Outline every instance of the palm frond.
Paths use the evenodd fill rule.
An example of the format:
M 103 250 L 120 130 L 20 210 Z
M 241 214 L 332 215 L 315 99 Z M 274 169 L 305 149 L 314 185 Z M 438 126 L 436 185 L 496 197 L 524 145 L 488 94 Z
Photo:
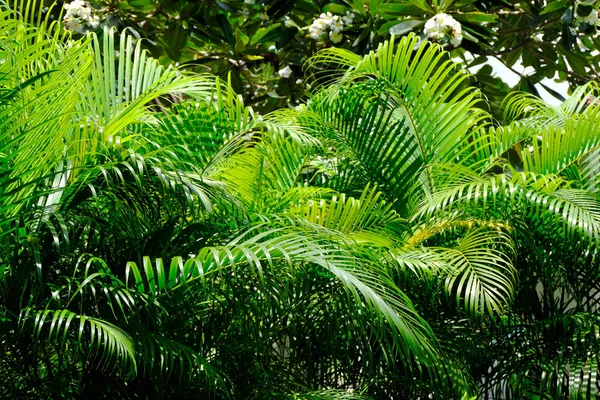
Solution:
M 517 317 L 513 321 L 509 320 L 495 333 L 495 339 L 504 350 L 504 354 L 499 354 L 501 360 L 494 366 L 484 387 L 497 396 L 536 396 L 558 398 L 594 398 L 598 389 L 598 378 L 599 362 L 596 356 L 598 345 L 599 326 L 597 316 L 586 313 L 576 313 L 557 316 L 535 322 L 520 321 Z
M 573 238 L 576 234 L 595 242 L 600 234 L 598 199 L 596 195 L 585 190 L 570 188 L 570 182 L 552 175 L 541 175 L 513 172 L 511 176 L 504 174 L 481 177 L 465 169 L 447 166 L 437 166 L 443 175 L 453 174 L 453 179 L 440 180 L 438 191 L 425 198 L 416 217 L 430 216 L 438 211 L 451 212 L 466 207 L 472 209 L 476 208 L 485 215 L 504 218 L 508 218 L 515 209 L 521 209 L 520 215 L 538 225 L 559 223 L 563 237 Z
M 227 385 L 221 373 L 213 367 L 207 359 L 193 349 L 177 341 L 151 331 L 141 324 L 134 324 L 129 328 L 133 328 L 132 338 L 136 345 L 136 353 L 142 374 L 154 378 L 160 377 L 163 381 L 167 381 L 172 378 L 176 378 L 180 385 L 187 384 L 204 384 L 216 390 L 227 392 Z
M 84 43 L 78 43 L 65 51 L 60 62 L 52 66 L 34 83 L 19 91 L 19 96 L 0 108 L 0 152 L 4 154 L 3 158 L 5 182 L 1 196 L 5 197 L 3 214 L 8 218 L 13 217 L 18 214 L 26 202 L 31 203 L 35 196 L 33 192 L 36 186 L 48 179 L 52 179 L 64 150 L 64 133 L 72 127 L 71 115 L 74 111 L 79 94 L 79 88 L 88 78 L 91 71 L 91 55 Z M 13 78 L 20 79 L 17 71 Z M 50 193 L 56 189 L 49 188 Z M 16 58 L 23 56 L 17 53 Z
M 153 100 L 169 94 L 191 96 L 195 98 L 211 98 L 216 89 L 214 79 L 197 76 L 187 76 L 182 72 L 171 67 L 163 68 L 158 61 L 148 56 L 147 51 L 143 50 L 140 42 L 135 43 L 133 37 L 124 32 L 119 36 L 119 48 L 115 43 L 115 30 L 107 30 L 101 44 L 97 36 L 93 35 L 95 59 L 94 67 L 89 84 L 83 87 L 83 100 L 80 104 L 80 112 L 92 118 L 92 122 L 96 127 L 100 141 L 104 145 L 121 136 L 126 137 L 123 128 L 140 123 L 155 123 L 156 119 L 148 108 L 148 104 Z M 115 54 L 118 50 L 118 60 Z
M 460 239 L 457 246 L 452 249 L 434 249 L 441 253 L 447 264 L 451 266 L 451 272 L 444 282 L 448 296 L 454 297 L 458 309 L 462 307 L 468 315 L 475 316 L 486 313 L 493 316 L 501 314 L 506 311 L 513 299 L 516 291 L 516 272 L 511 261 L 512 244 L 510 239 L 506 234 L 484 230 L 473 230 Z
M 572 165 L 576 163 L 600 146 L 600 140 L 597 135 L 600 107 L 592 107 L 589 112 L 576 119 L 569 119 L 565 121 L 563 128 L 551 127 L 537 133 L 537 137 L 531 141 L 531 147 L 522 149 L 525 171 L 543 174 L 559 174 Z
M 313 391 L 282 396 L 282 398 L 290 400 L 335 400 L 339 399 L 348 400 L 365 400 L 370 399 L 370 397 L 349 391 L 333 390 L 321 390 L 319 391 Z
M 326 122 L 333 133 L 324 132 L 320 135 L 336 137 L 341 152 L 357 162 L 345 162 L 337 174 L 347 181 L 336 190 L 347 190 L 352 176 L 364 174 L 366 179 L 374 180 L 393 198 L 401 199 L 399 204 L 406 202 L 409 189 L 414 185 L 419 174 L 429 174 L 423 166 L 434 163 L 457 162 L 477 168 L 484 167 L 490 157 L 486 152 L 486 142 L 483 138 L 473 141 L 469 133 L 477 128 L 483 134 L 481 127 L 488 123 L 488 115 L 476 107 L 478 95 L 474 88 L 466 87 L 467 75 L 456 72 L 454 65 L 437 46 L 426 44 L 413 51 L 418 38 L 411 36 L 402 38 L 397 45 L 394 39 L 381 45 L 378 50 L 361 59 L 340 49 L 328 49 L 321 52 L 308 63 L 315 68 L 333 61 L 348 70 L 336 80 L 336 84 L 320 99 L 314 99 L 311 108 Z M 419 183 L 427 185 L 429 177 Z
M 359 198 L 348 198 L 344 195 L 334 196 L 330 200 L 318 199 L 305 200 L 291 206 L 290 216 L 302 218 L 313 224 L 317 224 L 329 229 L 344 233 L 348 238 L 362 245 L 368 245 L 393 246 L 396 229 L 402 220 L 393 209 L 391 204 L 387 204 L 381 199 L 382 193 L 375 187 L 371 188 L 367 186 Z
M 359 304 L 363 304 L 389 322 L 399 336 L 395 344 L 398 349 L 415 356 L 419 361 L 428 365 L 437 357 L 430 337 L 431 333 L 426 324 L 415 312 L 408 297 L 396 288 L 388 286 L 393 284 L 367 269 L 358 267 L 359 260 L 348 252 L 338 248 L 329 248 L 320 244 L 316 238 L 309 238 L 294 232 L 289 233 L 267 230 L 247 239 L 223 247 L 203 248 L 195 257 L 185 261 L 181 258 L 175 258 L 167 268 L 161 260 L 156 260 L 156 267 L 152 265 L 151 260 L 145 259 L 143 267 L 131 262 L 127 265 L 127 284 L 132 287 L 137 287 L 139 291 L 155 296 L 186 285 L 195 280 L 203 281 L 218 272 L 242 266 L 251 270 L 258 279 L 263 280 L 265 275 L 275 268 L 289 269 L 299 262 L 317 265 L 334 275 Z
M 105 369 L 111 369 L 116 365 L 120 372 L 127 376 L 135 375 L 137 367 L 135 356 L 135 349 L 131 337 L 119 327 L 104 320 L 98 318 L 77 314 L 67 309 L 57 310 L 39 310 L 25 309 L 19 319 L 20 329 L 31 329 L 35 340 L 49 343 L 62 342 L 69 339 L 84 352 L 94 356 L 93 362 Z

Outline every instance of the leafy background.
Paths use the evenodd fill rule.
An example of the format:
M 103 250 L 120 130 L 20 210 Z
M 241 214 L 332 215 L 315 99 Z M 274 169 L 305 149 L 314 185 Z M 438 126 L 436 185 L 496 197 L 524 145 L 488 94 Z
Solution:
M 356 15 L 354 23 L 344 29 L 344 42 L 335 45 L 363 55 L 374 49 L 393 32 L 400 36 L 410 32 L 421 33 L 426 20 L 440 13 L 447 13 L 462 24 L 465 39 L 457 49 L 449 49 L 464 69 L 485 64 L 490 57 L 503 64 L 521 79 L 511 88 L 494 76 L 490 67 L 479 68 L 473 82 L 493 104 L 490 110 L 494 113 L 510 89 L 537 94 L 540 87 L 561 100 L 564 94 L 557 93 L 548 79 L 568 83 L 572 88 L 598 78 L 598 42 L 595 26 L 579 22 L 576 15 L 586 15 L 596 7 L 595 0 L 575 1 L 527 1 L 523 2 L 414 0 L 410 1 L 361 0 L 343 1 L 267 0 L 245 1 L 166 1 L 134 0 L 91 3 L 104 12 L 108 24 L 131 29 L 138 35 L 148 39 L 145 46 L 164 64 L 175 62 L 198 71 L 207 71 L 225 78 L 230 74 L 234 90 L 244 96 L 245 102 L 259 110 L 269 111 L 288 104 L 294 105 L 305 96 L 310 78 L 304 76 L 303 65 L 319 48 L 331 46 L 331 42 L 320 44 L 308 37 L 307 27 L 325 10 L 341 16 L 350 11 Z M 281 78 L 275 73 L 289 64 L 294 72 L 290 78 Z M 521 66 L 534 68 L 533 73 L 523 74 Z

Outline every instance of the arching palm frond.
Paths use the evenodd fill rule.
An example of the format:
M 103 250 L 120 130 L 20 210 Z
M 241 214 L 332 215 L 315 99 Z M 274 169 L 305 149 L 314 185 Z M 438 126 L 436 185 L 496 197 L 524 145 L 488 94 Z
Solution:
M 185 262 L 179 258 L 173 260 L 168 267 L 158 260 L 155 268 L 147 258 L 142 267 L 132 262 L 127 265 L 127 281 L 141 292 L 156 295 L 161 292 L 167 293 L 191 280 L 206 280 L 208 276 L 245 264 L 261 281 L 266 273 L 265 268 L 293 268 L 294 262 L 313 263 L 334 275 L 357 301 L 364 302 L 392 325 L 401 338 L 396 344 L 398 348 L 414 355 L 424 362 L 435 359 L 435 353 L 427 326 L 414 312 L 409 299 L 398 290 L 386 290 L 387 283 L 379 278 L 376 274 L 358 266 L 361 261 L 348 252 L 341 249 L 336 250 L 320 244 L 317 238 L 307 238 L 300 234 L 292 232 L 288 233 L 268 230 L 255 236 L 229 246 L 202 249 L 199 254 Z
M 568 116 L 564 109 L 558 106 L 550 106 L 538 97 L 525 93 L 517 92 L 507 96 L 503 103 L 503 119 L 505 124 L 509 124 L 516 121 L 522 121 L 531 125 L 544 126 L 554 126 L 562 124 Z
M 516 289 L 516 272 L 512 264 L 510 255 L 511 249 L 511 242 L 508 236 L 499 232 L 493 234 L 489 231 L 481 230 L 474 230 L 460 239 L 457 246 L 452 249 L 439 249 L 447 263 L 451 266 L 451 272 L 446 279 L 445 286 L 449 297 L 454 296 L 458 308 L 462 307 L 467 314 L 473 316 L 485 314 L 494 315 L 502 314 L 512 302 Z
M 482 177 L 463 169 L 452 166 L 434 167 L 434 171 L 440 168 L 445 177 L 449 172 L 454 178 L 444 180 L 445 184 L 438 185 L 437 191 L 424 200 L 416 217 L 429 216 L 440 210 L 447 212 L 454 210 L 458 211 L 463 207 L 469 207 L 471 211 L 480 212 L 489 217 L 509 218 L 514 209 L 521 209 L 522 213 L 517 214 L 530 221 L 533 227 L 547 227 L 549 223 L 556 229 L 559 225 L 562 237 L 573 238 L 577 235 L 595 243 L 600 233 L 599 197 L 585 190 L 570 188 L 570 182 L 555 176 L 513 172 L 512 176 L 505 174 Z
M 78 86 L 84 84 L 91 72 L 91 54 L 85 42 L 79 42 L 68 48 L 48 40 L 41 40 L 32 54 L 32 48 L 21 49 L 19 45 L 7 44 L 7 62 L 1 64 L 4 85 L 8 86 L 8 97 L 0 105 L 0 152 L 3 156 L 1 170 L 3 177 L 3 183 L 0 195 L 3 199 L 2 216 L 2 224 L 9 223 L 20 213 L 29 213 L 31 208 L 24 211 L 24 207 L 36 206 L 38 193 L 48 194 L 61 190 L 56 187 L 55 174 L 60 164 L 64 149 L 65 132 L 72 128 L 71 116 L 74 112 L 78 97 Z M 47 56 L 51 62 L 33 76 L 29 76 L 28 66 L 40 56 Z M 19 29 L 11 30 L 9 22 L 5 39 L 9 43 L 15 40 Z M 13 26 L 28 30 L 17 22 Z M 60 59 L 54 59 L 53 55 L 60 55 Z M 9 229 L 5 225 L 2 230 Z
M 59 22 L 62 18 L 63 14 L 63 10 L 61 9 L 56 19 L 53 19 L 52 14 L 55 9 L 60 6 L 55 2 L 48 4 L 41 0 L 32 0 L 28 1 L 18 0 L 4 2 L 12 13 L 12 18 L 21 21 L 34 27 L 37 34 L 37 39 L 22 43 L 31 46 L 40 39 L 45 39 L 48 37 L 58 40 L 62 40 L 68 37 L 70 33 L 61 27 Z
M 322 390 L 320 391 L 315 391 L 302 393 L 298 393 L 289 395 L 283 395 L 281 399 L 294 400 L 338 400 L 336 399 L 345 400 L 366 400 L 371 398 L 364 395 L 353 393 L 352 391 L 330 390 Z
M 156 119 L 148 109 L 148 102 L 168 94 L 179 95 L 187 95 L 199 98 L 211 97 L 215 90 L 214 80 L 197 76 L 187 76 L 172 67 L 164 68 L 143 49 L 140 42 L 135 43 L 131 35 L 123 32 L 119 38 L 119 48 L 115 43 L 115 32 L 108 29 L 102 42 L 94 35 L 95 62 L 90 83 L 83 88 L 84 101 L 80 103 L 82 114 L 92 117 L 92 122 L 98 126 L 100 139 L 106 144 L 110 138 L 123 134 L 122 130 L 127 126 L 141 122 L 154 123 Z M 119 52 L 118 60 L 115 54 Z
M 399 197 L 410 187 L 424 162 L 419 149 L 420 142 L 415 140 L 411 133 L 411 127 L 403 117 L 388 109 L 389 98 L 381 98 L 376 84 L 369 83 L 342 91 L 343 95 L 332 99 L 326 97 L 320 102 L 314 98 L 311 108 L 322 120 L 326 129 L 321 134 L 324 140 L 329 139 L 337 154 L 332 164 L 335 174 L 324 183 L 338 191 L 360 192 L 367 182 L 372 181 L 378 182 L 384 191 L 394 198 Z
M 332 62 L 347 68 L 346 73 L 337 78 L 336 85 L 320 99 L 313 99 L 311 106 L 333 132 L 321 134 L 336 139 L 340 152 L 349 159 L 337 173 L 343 182 L 337 190 L 350 188 L 350 179 L 364 174 L 363 180 L 374 179 L 392 199 L 400 198 L 400 207 L 409 199 L 407 195 L 419 174 L 425 174 L 420 184 L 428 185 L 426 165 L 433 163 L 457 162 L 477 168 L 483 167 L 489 158 L 483 138 L 473 141 L 470 132 L 477 129 L 484 135 L 482 128 L 488 121 L 488 116 L 474 105 L 478 100 L 477 90 L 466 86 L 467 76 L 456 71 L 454 65 L 438 47 L 426 44 L 413 52 L 417 39 L 412 36 L 400 39 L 397 45 L 394 40 L 385 43 L 374 52 L 362 58 L 340 49 L 326 49 L 309 61 L 309 66 L 315 67 Z
M 516 272 L 511 260 L 513 251 L 511 239 L 505 233 L 480 228 L 470 230 L 452 247 L 424 246 L 419 249 L 409 246 L 392 250 L 392 255 L 399 268 L 408 270 L 425 280 L 443 279 L 445 292 L 451 303 L 454 302 L 457 310 L 462 310 L 465 314 L 474 319 L 487 314 L 491 316 L 500 315 L 507 310 L 513 299 L 516 291 Z
M 103 368 L 109 369 L 116 366 L 120 372 L 126 376 L 134 376 L 137 368 L 134 346 L 131 337 L 120 328 L 104 320 L 84 315 L 79 315 L 67 309 L 57 310 L 37 310 L 25 309 L 20 318 L 21 329 L 27 329 L 31 331 L 35 340 L 44 341 L 49 344 L 54 343 L 64 343 L 68 339 L 73 341 L 73 345 L 81 347 L 84 354 L 90 354 L 95 363 Z
M 518 92 L 513 93 L 508 96 L 503 103 L 504 115 L 504 122 L 509 123 L 519 120 L 540 128 L 557 127 L 562 127 L 567 119 L 576 118 L 580 115 L 587 113 L 588 107 L 596 103 L 596 97 L 599 88 L 597 82 L 591 82 L 579 87 L 559 106 L 551 106 L 539 98 L 530 94 Z
M 247 209 L 252 212 L 266 214 L 283 210 L 289 207 L 290 202 L 313 196 L 316 191 L 310 188 L 302 188 L 300 182 L 303 170 L 313 150 L 314 144 L 308 144 L 297 141 L 294 137 L 275 133 L 265 133 L 251 141 L 245 143 L 240 150 L 211 168 L 215 177 L 223 182 L 244 202 Z
M 552 126 L 542 131 L 536 132 L 536 136 L 531 142 L 531 147 L 522 149 L 525 171 L 543 174 L 560 174 L 573 164 L 577 165 L 581 160 L 600 146 L 600 140 L 597 135 L 598 129 L 598 117 L 600 113 L 600 107 L 592 107 L 589 112 L 576 119 L 567 119 L 562 128 Z
M 370 245 L 392 247 L 397 240 L 398 233 L 402 220 L 393 209 L 391 204 L 387 204 L 381 199 L 382 193 L 375 187 L 371 188 L 366 187 L 359 198 L 348 198 L 344 195 L 334 196 L 330 200 L 322 199 L 305 200 L 290 207 L 290 216 L 302 218 L 310 223 L 320 225 L 328 229 L 343 233 L 346 237 L 362 245 Z
M 134 323 L 128 327 L 132 332 L 132 338 L 136 345 L 136 352 L 139 367 L 143 376 L 147 376 L 153 379 L 160 379 L 166 382 L 171 379 L 182 385 L 201 385 L 207 387 L 215 393 L 220 392 L 225 394 L 230 390 L 222 375 L 202 354 L 181 342 L 174 340 L 152 331 L 142 324 Z
M 318 66 L 331 60 L 340 64 L 348 71 L 339 79 L 339 84 L 371 78 L 380 79 L 386 82 L 385 89 L 394 98 L 401 113 L 409 117 L 417 131 L 416 135 L 422 144 L 423 156 L 428 159 L 435 152 L 437 157 L 457 158 L 449 155 L 456 150 L 457 139 L 462 141 L 471 128 L 482 122 L 486 122 L 487 115 L 480 109 L 474 106 L 479 93 L 473 88 L 465 85 L 468 75 L 456 70 L 455 65 L 438 46 L 427 43 L 415 49 L 418 38 L 412 35 L 400 39 L 397 44 L 394 38 L 380 45 L 377 50 L 364 57 L 354 55 L 347 51 L 333 48 L 324 50 L 312 59 L 308 64 Z

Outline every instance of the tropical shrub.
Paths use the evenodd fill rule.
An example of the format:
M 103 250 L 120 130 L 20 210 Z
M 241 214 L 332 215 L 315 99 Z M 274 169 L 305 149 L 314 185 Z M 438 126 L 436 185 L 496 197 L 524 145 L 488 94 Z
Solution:
M 0 386 L 4 397 L 24 398 L 438 398 L 504 397 L 592 398 L 598 390 L 597 260 L 600 211 L 597 189 L 598 150 L 596 86 L 582 86 L 560 107 L 550 107 L 530 95 L 515 95 L 505 100 L 503 125 L 496 123 L 471 79 L 438 44 L 422 43 L 414 34 L 384 42 L 364 56 L 334 46 L 319 52 L 306 64 L 316 91 L 307 104 L 262 115 L 245 105 L 230 74 L 228 80 L 159 63 L 129 32 L 80 35 L 72 38 L 42 13 L 1 9 L 0 183 L 0 342 Z

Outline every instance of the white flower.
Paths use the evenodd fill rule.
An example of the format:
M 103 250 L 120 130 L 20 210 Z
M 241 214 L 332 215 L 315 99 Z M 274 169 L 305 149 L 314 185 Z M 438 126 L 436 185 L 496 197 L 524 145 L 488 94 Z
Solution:
M 350 12 L 351 11 L 346 11 L 345 15 L 341 17 L 344 23 L 349 25 L 352 24 L 355 17 L 355 14 Z
M 335 44 L 339 43 L 341 42 L 343 38 L 343 34 L 341 32 L 331 31 L 329 34 L 330 40 Z
M 443 45 L 450 44 L 456 47 L 460 45 L 463 39 L 462 32 L 462 25 L 451 16 L 442 13 L 436 15 L 427 21 L 424 27 L 424 34 L 429 38 Z
M 446 25 L 450 25 L 453 20 L 454 22 L 454 19 L 448 15 L 444 13 L 439 13 L 441 14 L 437 14 L 434 18 L 436 18 L 437 22 L 438 25 L 442 26 Z
M 86 6 L 85 1 L 81 0 L 75 0 L 70 3 L 66 3 L 64 6 L 65 10 L 76 9 L 81 8 Z
M 82 18 L 86 19 L 90 17 L 91 17 L 92 12 L 91 8 L 87 7 L 84 7 L 79 9 L 79 14 Z
M 462 28 L 461 24 L 457 21 L 454 21 L 454 23 L 450 25 L 451 31 L 453 36 L 460 35 L 462 34 Z
M 345 16 L 341 17 L 337 15 L 333 15 L 330 12 L 326 13 L 322 13 L 319 18 L 315 19 L 312 24 L 308 27 L 309 37 L 315 40 L 323 39 L 326 34 L 333 43 L 338 43 L 342 41 L 343 37 L 342 31 L 344 28 L 345 21 L 352 21 L 354 14 L 347 12 Z
M 93 29 L 97 28 L 100 22 L 99 17 L 93 14 L 93 9 L 89 7 L 85 1 L 79 0 L 75 0 L 64 5 L 66 12 L 63 19 L 66 29 L 81 34 L 86 32 L 87 28 L 91 28 Z
M 425 34 L 429 36 L 433 33 L 438 31 L 440 27 L 439 26 L 435 17 L 430 19 L 425 23 L 424 30 Z
M 316 40 L 321 38 L 321 37 L 326 29 L 327 29 L 327 25 L 324 23 L 322 19 L 318 19 L 313 22 L 313 23 L 309 28 L 309 33 L 311 38 Z
M 99 18 L 97 15 L 93 15 L 88 21 L 89 26 L 95 29 L 98 27 L 99 23 L 100 23 Z
M 284 67 L 286 68 L 280 69 L 277 74 L 283 78 L 289 78 L 291 75 L 293 71 L 292 70 L 289 66 Z
M 322 19 L 318 19 L 314 21 L 312 26 L 313 26 L 317 29 L 321 30 L 325 30 L 327 28 L 328 24 Z
M 268 49 L 269 52 L 273 52 L 276 53 L 277 51 L 277 49 L 275 45 L 271 45 Z
M 463 38 L 462 35 L 458 35 L 460 36 L 455 36 L 450 39 L 450 43 L 455 47 L 461 46 L 460 45 L 461 43 Z
M 597 10 L 594 9 L 590 14 L 586 16 L 581 18 L 579 17 L 577 17 L 577 19 L 587 24 L 592 25 L 596 25 L 598 21 L 598 15 Z
M 66 25 L 68 30 L 81 34 L 82 33 L 84 33 L 84 29 L 83 25 L 79 19 L 77 18 L 72 18 L 65 22 Z
M 344 28 L 343 23 L 339 18 L 335 20 L 334 20 L 329 26 L 332 31 L 335 32 L 342 32 L 340 31 Z
M 86 3 L 83 1 L 77 0 L 70 3 L 65 4 L 64 6 L 66 11 L 67 11 L 66 16 L 69 17 L 76 17 L 83 16 L 84 12 L 85 14 L 87 12 L 83 10 L 86 8 Z
M 320 19 L 327 25 L 329 25 L 333 19 L 333 15 L 329 12 L 328 13 L 324 13 L 320 15 Z

